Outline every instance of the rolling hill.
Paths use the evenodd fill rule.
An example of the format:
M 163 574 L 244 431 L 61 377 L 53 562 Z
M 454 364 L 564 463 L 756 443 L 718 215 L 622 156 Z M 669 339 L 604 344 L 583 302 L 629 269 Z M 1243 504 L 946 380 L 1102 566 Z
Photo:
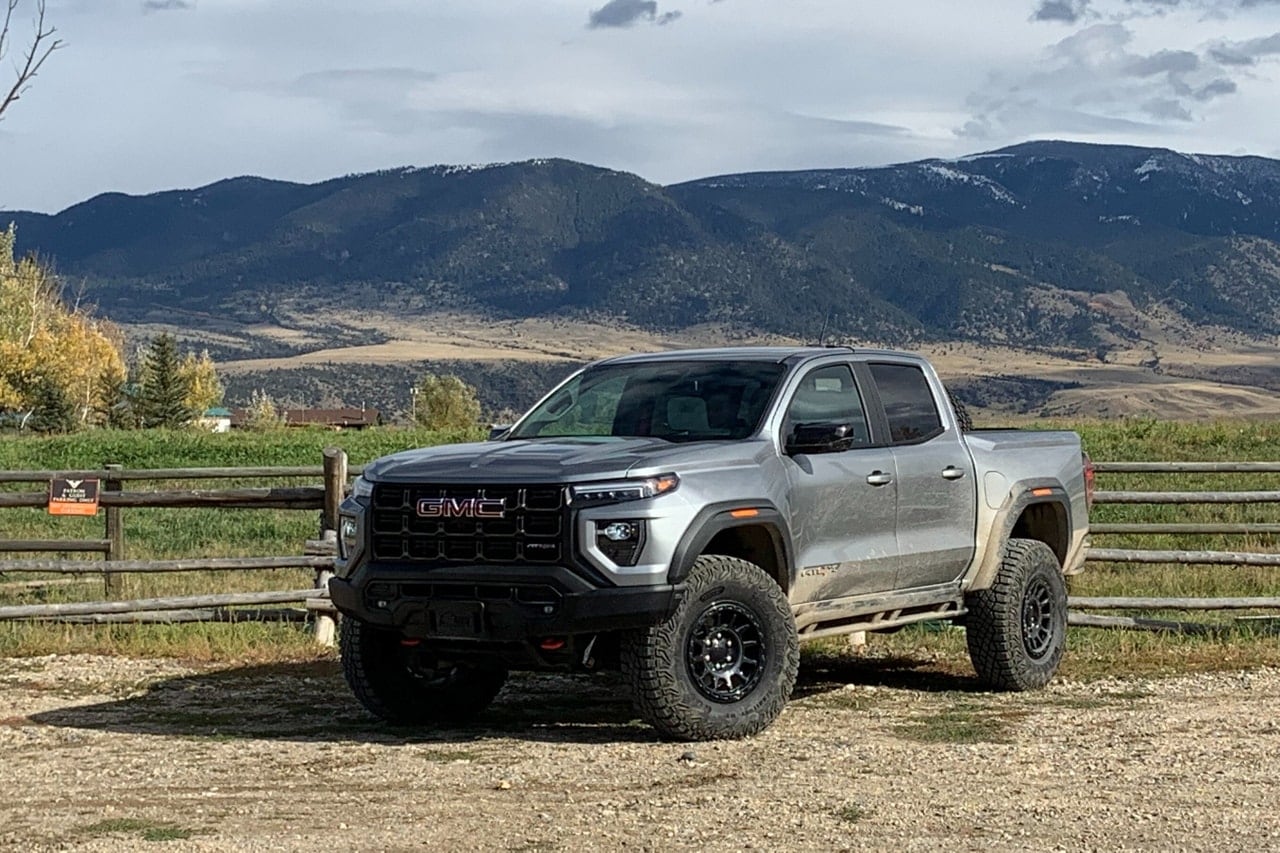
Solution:
M 293 355 L 349 345 L 378 346 L 402 339 L 388 321 L 462 316 L 500 324 L 559 319 L 697 340 L 699 328 L 721 335 L 868 341 L 923 347 L 949 341 L 1053 353 L 1098 364 L 1124 362 L 1158 376 L 1175 370 L 1198 379 L 1280 389 L 1280 373 L 1265 356 L 1245 364 L 1195 356 L 1223 348 L 1273 350 L 1280 330 L 1280 160 L 1176 153 L 1166 150 L 1045 140 L 953 160 L 929 160 L 884 167 L 725 175 L 662 188 L 626 173 L 556 159 L 478 167 L 404 168 L 303 185 L 248 177 L 139 197 L 106 193 L 56 214 L 0 213 L 18 228 L 18 248 L 50 257 L 108 315 L 127 324 L 161 323 L 200 333 L 219 359 Z

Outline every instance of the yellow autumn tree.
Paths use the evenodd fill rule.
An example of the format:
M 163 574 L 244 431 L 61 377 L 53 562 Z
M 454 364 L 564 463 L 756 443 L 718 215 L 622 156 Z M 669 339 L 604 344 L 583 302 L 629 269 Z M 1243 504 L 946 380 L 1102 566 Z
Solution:
M 475 427 L 480 422 L 481 408 L 474 388 L 455 375 L 449 374 L 439 375 L 429 372 L 423 375 L 414 390 L 413 418 L 417 425 L 434 430 L 466 429 Z
M 179 379 L 188 386 L 189 390 L 185 400 L 187 407 L 199 415 L 222 403 L 225 390 L 217 374 L 215 364 L 206 349 L 198 357 L 189 351 L 181 362 L 178 371 Z
M 125 366 L 120 353 L 121 337 L 110 324 L 93 318 L 77 305 L 68 305 L 63 298 L 61 283 L 49 269 L 33 258 L 15 260 L 13 227 L 0 232 L 0 409 L 31 413 L 36 407 L 39 388 L 56 387 L 75 408 L 75 420 L 82 423 L 103 401 L 101 397 L 105 377 L 123 375 Z

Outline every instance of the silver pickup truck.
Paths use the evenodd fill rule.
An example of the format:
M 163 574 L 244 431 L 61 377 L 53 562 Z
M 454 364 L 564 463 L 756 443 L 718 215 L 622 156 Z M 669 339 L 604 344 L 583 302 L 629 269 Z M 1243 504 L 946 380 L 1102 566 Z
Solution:
M 1046 685 L 1063 655 L 1066 626 L 1065 576 L 1082 569 L 1092 473 L 1074 432 L 968 430 L 928 361 L 901 352 L 839 348 L 733 348 L 624 356 L 594 363 L 567 379 L 509 428 L 487 442 L 406 451 L 367 465 L 342 508 L 332 601 L 344 615 L 340 646 L 346 680 L 367 709 L 392 723 L 458 722 L 482 710 L 500 690 L 509 670 L 622 670 L 640 715 L 666 736 L 690 740 L 747 736 L 764 729 L 781 713 L 796 680 L 800 640 L 853 632 L 887 630 L 928 619 L 963 623 L 979 678 L 996 689 L 1024 690 Z

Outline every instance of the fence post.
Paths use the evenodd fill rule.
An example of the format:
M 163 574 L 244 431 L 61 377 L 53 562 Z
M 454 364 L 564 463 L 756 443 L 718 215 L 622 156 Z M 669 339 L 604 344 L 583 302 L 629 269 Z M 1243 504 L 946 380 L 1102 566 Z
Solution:
M 337 447 L 326 447 L 323 452 L 323 471 L 324 503 L 322 512 L 321 537 L 326 540 L 333 540 L 336 554 L 338 530 L 339 507 L 345 495 L 348 472 L 348 458 L 346 452 Z M 316 618 L 315 637 L 317 643 L 327 646 L 335 645 L 336 623 L 331 615 L 319 611 Z M 316 587 L 325 592 L 333 572 L 319 569 L 316 574 Z
M 122 514 L 123 507 L 109 505 L 104 507 L 105 519 L 105 538 L 110 542 L 104 558 L 108 561 L 116 561 L 125 559 L 125 544 Z M 118 598 L 122 594 L 123 577 L 117 573 L 104 573 L 104 587 L 106 599 Z M 102 484 L 102 492 L 118 492 L 122 490 L 122 480 L 109 477 Z M 110 472 L 122 471 L 122 464 L 105 464 L 104 469 Z

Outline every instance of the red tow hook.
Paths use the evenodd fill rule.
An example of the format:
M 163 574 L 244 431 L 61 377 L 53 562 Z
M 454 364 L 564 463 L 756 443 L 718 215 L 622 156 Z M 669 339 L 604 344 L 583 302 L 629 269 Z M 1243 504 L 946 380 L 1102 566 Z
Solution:
M 566 642 L 564 638 L 556 637 L 545 637 L 540 643 L 540 648 L 545 651 L 556 651 L 564 648 Z

